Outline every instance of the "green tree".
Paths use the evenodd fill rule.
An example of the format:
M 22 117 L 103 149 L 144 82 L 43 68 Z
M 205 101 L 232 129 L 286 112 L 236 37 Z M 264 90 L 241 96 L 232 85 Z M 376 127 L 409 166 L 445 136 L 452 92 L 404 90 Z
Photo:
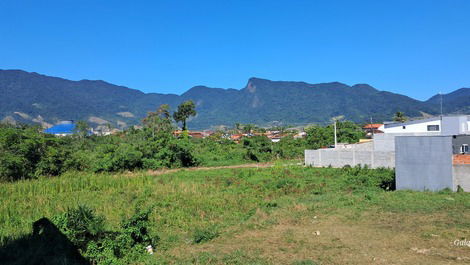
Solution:
M 334 132 L 330 125 L 330 127 L 324 127 L 317 125 L 306 128 L 307 137 L 306 135 L 306 139 L 307 145 L 309 148 L 316 149 L 327 147 L 334 143 Z
M 89 124 L 85 121 L 80 120 L 80 121 L 77 122 L 75 127 L 74 130 L 74 134 L 78 136 L 79 138 L 83 138 L 88 135 L 90 128 Z
M 173 115 L 175 121 L 178 122 L 182 122 L 183 127 L 182 128 L 184 131 L 187 130 L 186 121 L 189 117 L 194 116 L 197 114 L 195 108 L 196 108 L 195 103 L 191 100 L 189 100 L 184 102 L 179 105 L 177 110 Z
M 264 161 L 269 161 L 272 157 L 273 145 L 271 140 L 265 136 L 255 136 L 253 137 L 247 137 L 243 138 L 242 143 L 243 148 L 246 150 L 245 158 L 251 160 L 259 162 Z
M 235 127 L 234 127 L 236 131 L 237 129 L 237 131 L 241 129 L 241 124 L 239 123 L 235 123 Z
M 244 125 L 243 126 L 243 132 L 247 134 L 248 134 L 252 133 L 255 128 L 255 125 L 253 124 L 246 124 Z
M 316 125 L 317 126 L 312 126 L 306 129 L 307 137 L 306 136 L 307 146 L 310 148 L 316 149 L 320 148 L 327 147 L 334 144 L 334 129 L 333 125 L 329 125 L 325 127 L 320 126 Z M 350 121 L 337 121 L 337 136 L 338 142 L 343 143 L 355 143 L 365 136 L 363 131 L 360 126 Z
M 147 116 L 142 120 L 144 127 L 150 129 L 154 138 L 156 136 L 161 137 L 166 136 L 172 133 L 173 129 L 174 129 L 172 124 L 170 112 L 169 113 L 170 106 L 167 104 L 163 104 L 158 108 L 156 112 L 148 112 Z
M 407 121 L 408 119 L 409 118 L 405 116 L 404 112 L 401 112 L 399 111 L 395 113 L 393 119 L 394 121 L 401 122 L 401 123 Z

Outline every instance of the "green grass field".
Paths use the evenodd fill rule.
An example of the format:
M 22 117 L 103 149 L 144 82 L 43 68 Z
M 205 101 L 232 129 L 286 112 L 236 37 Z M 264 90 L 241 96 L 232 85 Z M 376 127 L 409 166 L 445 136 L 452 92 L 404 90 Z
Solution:
M 135 264 L 462 264 L 470 263 L 470 248 L 451 244 L 457 239 L 470 239 L 470 193 L 389 191 L 383 189 L 379 180 L 386 179 L 391 173 L 385 170 L 312 168 L 278 163 L 270 168 L 242 168 L 195 170 L 179 170 L 163 174 L 140 172 L 116 174 L 100 174 L 68 173 L 59 177 L 0 184 L 0 241 L 4 242 L 31 233 L 31 223 L 42 217 L 51 217 L 79 205 L 87 205 L 106 218 L 106 224 L 110 230 L 117 230 L 121 220 L 132 215 L 136 208 L 152 207 L 150 234 L 160 239 L 153 256 L 142 252 L 141 258 L 135 260 Z

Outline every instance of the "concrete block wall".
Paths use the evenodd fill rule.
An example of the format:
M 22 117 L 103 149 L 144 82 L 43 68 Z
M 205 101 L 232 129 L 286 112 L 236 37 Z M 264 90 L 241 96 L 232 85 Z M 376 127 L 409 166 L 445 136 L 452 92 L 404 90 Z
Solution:
M 371 151 L 374 149 L 374 145 L 373 141 L 371 141 L 369 142 L 357 143 L 353 144 L 347 144 L 340 148 L 337 148 L 337 150 L 341 150 L 343 149 L 350 150 L 355 149 L 353 150 Z
M 351 166 L 362 165 L 366 165 L 371 168 L 386 167 L 391 168 L 395 167 L 395 152 L 366 151 L 358 150 L 328 149 L 320 149 L 318 150 L 305 150 L 305 164 L 309 166 L 325 167 L 329 166 L 336 167 L 342 167 L 347 165 Z
M 469 192 L 470 192 L 470 164 L 454 164 L 453 167 L 453 176 L 454 186 L 453 190 L 456 191 L 458 186 L 460 186 L 464 191 Z
M 453 162 L 453 176 L 454 186 L 453 190 L 456 191 L 459 185 L 465 192 L 470 192 L 470 154 L 454 154 L 452 164 Z
M 304 151 L 304 155 L 305 165 L 308 166 L 314 166 L 315 162 L 315 157 L 318 157 L 318 153 L 317 155 L 314 154 L 318 152 L 318 150 L 306 150 Z

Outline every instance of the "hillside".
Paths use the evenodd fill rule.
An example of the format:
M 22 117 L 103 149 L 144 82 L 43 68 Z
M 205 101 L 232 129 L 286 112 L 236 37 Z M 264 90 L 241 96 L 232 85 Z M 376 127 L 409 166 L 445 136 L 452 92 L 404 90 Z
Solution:
M 470 88 L 461 88 L 450 93 L 442 95 L 443 113 L 470 113 Z M 432 97 L 426 101 L 429 105 L 430 104 L 440 105 L 441 101 L 441 97 L 439 94 Z
M 211 88 L 197 85 L 181 95 L 151 93 L 147 94 L 137 90 L 100 81 L 85 80 L 75 81 L 17 70 L 0 70 L 0 119 L 25 123 L 37 122 L 46 126 L 61 120 L 87 120 L 95 126 L 109 122 L 119 127 L 138 124 L 148 111 L 154 110 L 161 104 L 169 104 L 174 109 L 182 101 L 190 99 L 196 101 L 198 115 L 188 123 L 191 128 L 200 129 L 218 125 L 226 125 L 231 126 L 235 123 L 255 123 L 260 125 L 277 124 L 301 125 L 311 123 L 323 123 L 338 115 L 344 115 L 346 119 L 364 123 L 372 117 L 376 121 L 391 119 L 395 111 L 403 111 L 409 116 L 417 117 L 423 113 L 434 114 L 440 113 L 439 101 L 435 96 L 424 102 L 402 95 L 378 90 L 366 84 L 348 85 L 336 82 L 316 84 L 301 82 L 273 81 L 257 78 L 250 78 L 245 87 L 239 90 L 234 89 Z M 470 89 L 461 89 L 444 96 L 445 111 L 449 113 L 454 112 L 469 113 Z

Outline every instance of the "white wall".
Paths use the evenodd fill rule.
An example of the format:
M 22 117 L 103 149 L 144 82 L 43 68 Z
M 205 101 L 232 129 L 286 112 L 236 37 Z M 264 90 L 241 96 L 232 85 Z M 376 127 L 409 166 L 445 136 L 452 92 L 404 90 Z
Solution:
M 347 165 L 352 166 L 360 165 L 364 166 L 366 165 L 371 168 L 386 167 L 391 168 L 395 167 L 395 152 L 368 151 L 351 149 L 350 150 L 342 148 L 331 148 L 329 149 L 305 150 L 305 165 L 309 166 L 322 167 L 332 166 L 338 168 L 343 167 Z
M 407 127 L 403 129 L 402 125 L 395 126 L 383 129 L 384 133 L 423 133 L 428 132 L 427 127 L 429 125 L 439 125 L 439 132 L 441 129 L 441 120 L 433 120 L 435 121 L 431 121 L 420 123 L 404 125 Z

